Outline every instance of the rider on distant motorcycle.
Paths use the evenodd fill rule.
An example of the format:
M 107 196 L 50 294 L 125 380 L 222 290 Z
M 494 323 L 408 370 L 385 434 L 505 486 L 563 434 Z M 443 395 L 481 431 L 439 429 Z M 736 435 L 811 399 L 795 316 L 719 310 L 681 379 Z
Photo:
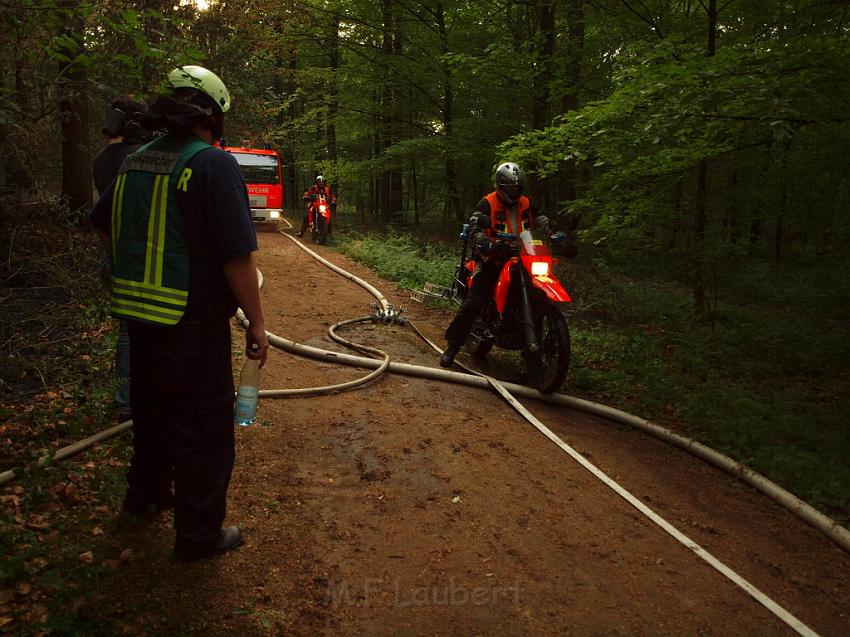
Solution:
M 480 200 L 470 220 L 467 235 L 473 246 L 473 256 L 476 260 L 476 267 L 466 298 L 444 334 L 448 344 L 439 361 L 442 367 L 451 367 L 455 357 L 466 340 L 476 318 L 492 293 L 502 267 L 516 252 L 517 245 L 496 238 L 498 233 L 518 234 L 533 227 L 548 232 L 553 245 L 564 246 L 560 252 L 568 259 L 576 255 L 576 247 L 567 243 L 567 235 L 559 230 L 558 225 L 540 212 L 522 192 L 525 186 L 525 172 L 515 163 L 507 162 L 498 166 L 494 178 L 495 190 Z
M 323 175 L 318 175 L 315 180 L 315 184 L 309 187 L 304 193 L 303 198 L 305 202 L 308 202 L 307 211 L 304 217 L 300 231 L 297 236 L 302 237 L 308 226 L 314 222 L 312 217 L 314 208 L 312 202 L 317 200 L 320 195 L 324 196 L 328 204 L 335 209 L 336 205 L 336 196 L 332 193 L 327 185 Z

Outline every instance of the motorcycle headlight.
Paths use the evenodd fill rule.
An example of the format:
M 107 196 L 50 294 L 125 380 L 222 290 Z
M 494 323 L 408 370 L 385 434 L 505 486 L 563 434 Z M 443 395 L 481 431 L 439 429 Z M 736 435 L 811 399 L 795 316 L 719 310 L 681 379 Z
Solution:
M 531 265 L 531 274 L 535 276 L 548 276 L 549 272 L 549 263 L 544 261 L 533 261 Z

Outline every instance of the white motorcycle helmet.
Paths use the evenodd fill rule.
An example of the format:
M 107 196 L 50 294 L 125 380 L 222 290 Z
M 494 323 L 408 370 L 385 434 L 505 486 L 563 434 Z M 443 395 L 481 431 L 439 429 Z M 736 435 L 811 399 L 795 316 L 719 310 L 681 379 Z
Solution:
M 518 164 L 511 162 L 506 162 L 499 165 L 495 171 L 494 180 L 494 185 L 498 193 L 499 198 L 505 203 L 509 205 L 514 205 L 524 191 L 526 180 L 525 172 Z

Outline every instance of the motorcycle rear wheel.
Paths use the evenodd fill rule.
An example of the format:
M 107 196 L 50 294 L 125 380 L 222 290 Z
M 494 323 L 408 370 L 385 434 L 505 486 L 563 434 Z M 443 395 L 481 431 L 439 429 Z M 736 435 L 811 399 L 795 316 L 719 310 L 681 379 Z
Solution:
M 569 368 L 571 349 L 569 331 L 564 316 L 556 306 L 550 303 L 545 303 L 535 308 L 537 332 L 540 346 L 539 352 L 524 352 L 524 358 L 531 385 L 544 393 L 549 393 L 558 389 L 565 379 Z

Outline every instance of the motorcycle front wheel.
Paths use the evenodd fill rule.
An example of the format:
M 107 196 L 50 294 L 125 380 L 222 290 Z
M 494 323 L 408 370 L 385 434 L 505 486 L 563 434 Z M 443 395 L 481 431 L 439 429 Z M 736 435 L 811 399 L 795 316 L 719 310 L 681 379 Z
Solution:
M 570 338 L 565 318 L 559 309 L 551 303 L 547 302 L 535 308 L 535 320 L 540 348 L 538 352 L 524 352 L 524 358 L 531 385 L 544 393 L 549 393 L 558 389 L 566 377 L 570 361 Z
M 317 218 L 314 227 L 314 234 L 313 238 L 315 243 L 322 246 L 326 241 L 328 233 L 328 227 L 327 222 L 323 216 L 317 213 Z

